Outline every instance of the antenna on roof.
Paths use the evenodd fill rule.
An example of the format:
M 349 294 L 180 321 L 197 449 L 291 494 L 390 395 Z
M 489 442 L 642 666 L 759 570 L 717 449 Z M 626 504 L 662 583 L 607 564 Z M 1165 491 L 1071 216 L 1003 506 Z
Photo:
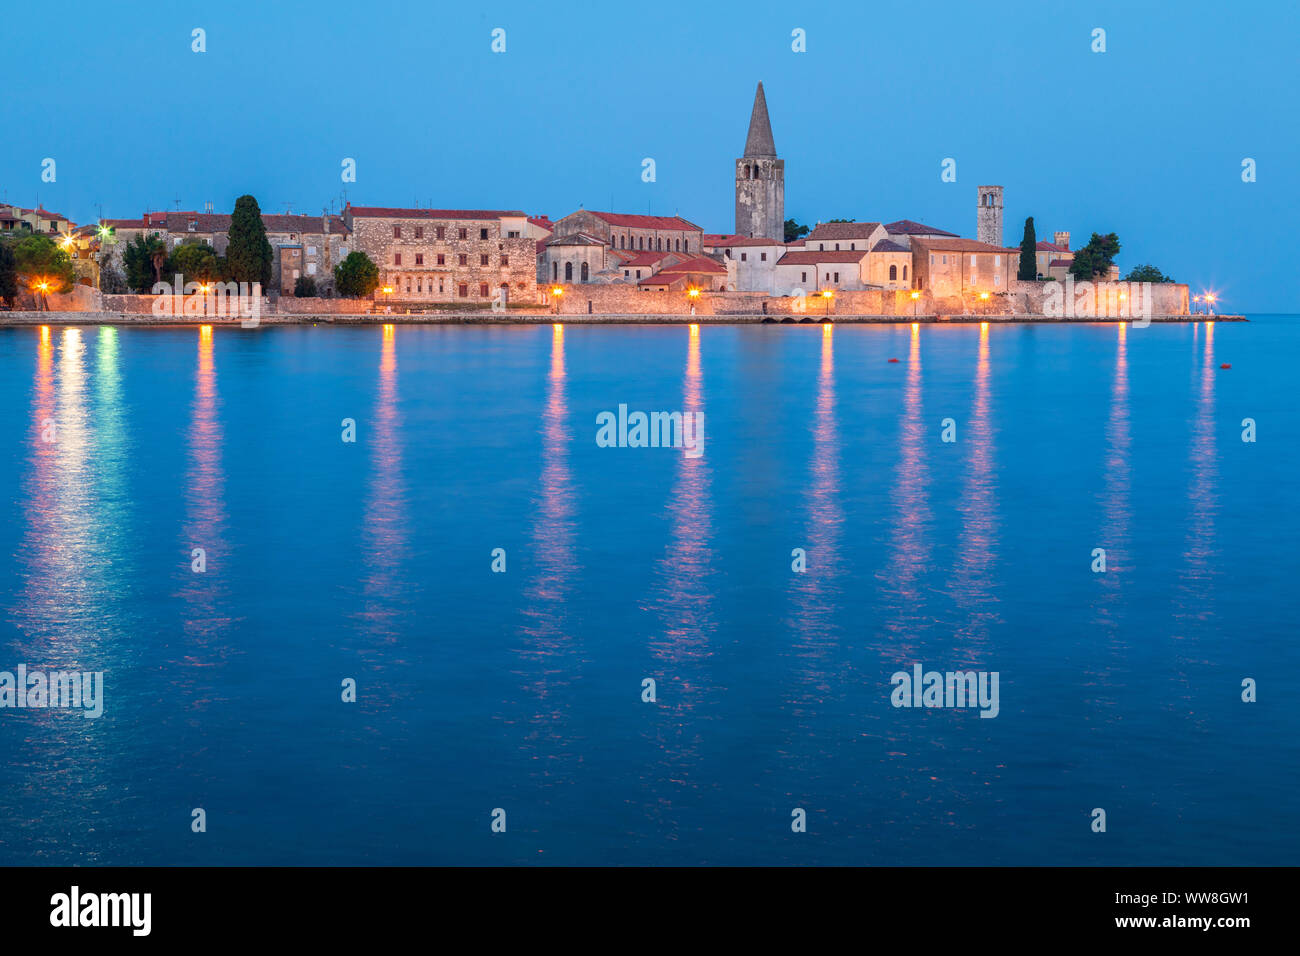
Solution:
M 292 202 L 285 202 L 285 215 L 289 215 L 291 211 L 291 208 L 293 204 Z
M 173 202 L 177 211 L 180 211 L 181 200 L 177 197 Z

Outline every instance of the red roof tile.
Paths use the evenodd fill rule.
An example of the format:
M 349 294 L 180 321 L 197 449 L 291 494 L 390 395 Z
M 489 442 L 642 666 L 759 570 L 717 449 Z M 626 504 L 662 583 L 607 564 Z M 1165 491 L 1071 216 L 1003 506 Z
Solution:
M 711 247 L 767 246 L 784 245 L 781 241 L 769 238 L 753 237 L 748 237 L 737 234 L 704 234 L 703 239 L 703 245 Z
M 885 227 L 888 233 L 898 235 L 930 235 L 955 238 L 956 234 L 922 224 L 911 220 L 905 219 L 886 224 Z
M 860 263 L 868 253 L 867 249 L 860 250 L 842 250 L 838 251 L 830 250 L 819 251 L 815 250 L 793 250 L 784 253 L 777 264 L 796 265 L 814 265 L 822 263 Z
M 514 210 L 425 209 L 427 208 L 414 209 L 395 207 L 359 207 L 349 205 L 345 211 L 350 212 L 353 217 L 366 218 L 440 219 L 457 220 L 480 220 L 497 219 L 503 217 L 517 217 L 526 218 L 522 211 Z
M 611 225 L 633 228 L 687 231 L 698 231 L 700 227 L 680 217 L 664 217 L 644 215 L 619 214 L 594 211 L 589 211 L 594 216 Z

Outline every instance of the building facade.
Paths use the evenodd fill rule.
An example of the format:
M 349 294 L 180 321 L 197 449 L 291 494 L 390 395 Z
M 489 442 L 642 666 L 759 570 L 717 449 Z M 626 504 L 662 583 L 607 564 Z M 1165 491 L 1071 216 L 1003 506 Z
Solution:
M 553 233 L 541 247 L 537 272 L 544 282 L 624 282 L 623 264 L 641 253 L 672 253 L 690 256 L 702 253 L 703 229 L 684 218 L 601 212 L 581 209 L 555 222 Z
M 962 238 L 944 239 L 918 239 L 913 240 L 911 249 L 915 288 L 940 296 L 1007 292 L 1015 277 L 1018 265 L 1019 250 Z
M 526 214 L 520 211 L 486 210 L 416 209 L 389 207 L 357 207 L 349 204 L 342 214 L 355 246 L 379 266 L 381 283 L 376 298 L 400 306 L 446 303 L 481 305 L 521 303 L 537 303 L 536 239 L 530 235 Z
M 1003 187 L 995 185 L 978 186 L 977 229 L 977 240 L 982 243 L 999 247 L 1003 246 Z

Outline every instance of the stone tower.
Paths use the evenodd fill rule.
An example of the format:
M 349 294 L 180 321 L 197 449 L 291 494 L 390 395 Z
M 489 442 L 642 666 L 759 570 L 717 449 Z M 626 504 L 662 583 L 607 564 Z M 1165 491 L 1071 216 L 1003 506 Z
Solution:
M 784 241 L 784 161 L 777 158 L 763 87 L 760 81 L 757 87 L 743 156 L 735 162 L 735 232 L 742 236 L 768 238 Z
M 977 241 L 1003 247 L 1003 187 L 998 185 L 982 185 L 978 187 Z
M 1056 231 L 1054 234 L 1054 244 L 1067 251 L 1069 250 L 1070 238 L 1071 235 L 1069 231 Z

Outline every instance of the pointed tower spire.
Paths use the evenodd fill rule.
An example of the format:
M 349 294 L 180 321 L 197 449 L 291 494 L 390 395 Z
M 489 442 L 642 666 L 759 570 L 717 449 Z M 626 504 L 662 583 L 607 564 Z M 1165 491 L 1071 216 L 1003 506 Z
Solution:
M 776 154 L 762 81 L 757 86 L 744 152 L 745 158 L 775 158 Z

